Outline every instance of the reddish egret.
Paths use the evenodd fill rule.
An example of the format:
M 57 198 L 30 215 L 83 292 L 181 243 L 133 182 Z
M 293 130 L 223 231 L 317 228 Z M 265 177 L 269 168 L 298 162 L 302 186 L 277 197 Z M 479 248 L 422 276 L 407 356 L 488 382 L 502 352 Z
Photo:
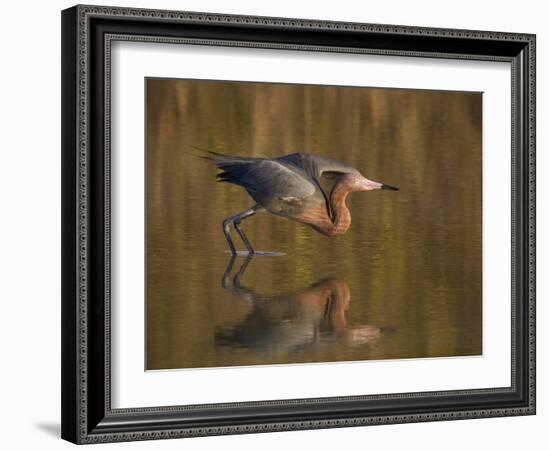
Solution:
M 250 254 L 256 254 L 240 225 L 242 220 L 262 211 L 266 210 L 273 214 L 291 219 L 308 225 L 324 235 L 331 237 L 345 234 L 351 223 L 351 214 L 346 205 L 346 197 L 351 192 L 385 189 L 397 191 L 398 188 L 367 179 L 356 169 L 344 163 L 323 157 L 301 153 L 295 153 L 275 158 L 235 156 L 209 152 L 206 158 L 215 164 L 222 171 L 217 175 L 218 181 L 233 183 L 244 188 L 256 203 L 253 207 L 227 218 L 223 222 L 223 230 L 232 254 L 236 254 L 236 249 L 230 234 L 230 226 L 233 225 Z M 321 186 L 321 177 L 333 181 L 332 189 L 328 195 Z

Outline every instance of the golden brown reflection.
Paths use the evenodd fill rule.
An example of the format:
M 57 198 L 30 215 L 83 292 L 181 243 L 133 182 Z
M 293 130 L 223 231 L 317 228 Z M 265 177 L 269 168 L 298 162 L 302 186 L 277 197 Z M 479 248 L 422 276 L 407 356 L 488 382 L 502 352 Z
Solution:
M 285 292 L 274 294 L 264 294 L 256 292 L 253 288 L 244 285 L 241 280 L 253 257 L 246 258 L 234 276 L 230 276 L 236 257 L 232 257 L 222 280 L 222 287 L 239 299 L 246 302 L 249 312 L 241 323 L 216 331 L 215 342 L 218 349 L 241 347 L 253 350 L 257 354 L 267 358 L 289 354 L 316 351 L 333 344 L 335 340 L 343 340 L 346 345 L 354 346 L 377 342 L 381 333 L 381 328 L 373 325 L 351 325 L 345 316 L 351 300 L 349 285 L 344 280 L 326 279 L 320 280 L 308 287 L 294 292 Z
M 256 83 L 148 79 L 147 84 L 147 333 L 146 352 L 148 369 L 175 368 L 468 355 L 481 354 L 481 93 L 471 93 Z M 257 258 L 247 267 L 245 285 L 265 300 L 249 303 L 219 285 L 229 257 L 221 227 L 222 219 L 253 206 L 251 198 L 239 187 L 215 182 L 216 169 L 196 156 L 188 144 L 230 154 L 278 156 L 299 150 L 347 162 L 369 178 L 397 185 L 400 192 L 381 191 L 351 194 L 348 201 L 353 223 L 346 234 L 333 239 L 322 236 L 304 225 L 264 213 L 243 221 L 243 228 L 258 251 L 282 251 L 286 256 Z M 313 321 L 315 306 L 310 311 L 309 330 L 318 327 L 324 339 L 272 352 L 259 351 L 254 345 L 221 345 L 221 337 L 237 336 L 245 325 L 251 329 L 253 319 L 279 308 L 283 324 L 287 314 L 306 314 L 304 301 L 295 299 L 306 292 L 328 292 L 319 280 L 345 280 L 351 300 L 344 315 L 346 324 L 394 330 L 365 345 L 352 345 L 353 340 L 337 332 L 337 324 L 327 318 Z M 292 302 L 282 292 L 294 293 Z

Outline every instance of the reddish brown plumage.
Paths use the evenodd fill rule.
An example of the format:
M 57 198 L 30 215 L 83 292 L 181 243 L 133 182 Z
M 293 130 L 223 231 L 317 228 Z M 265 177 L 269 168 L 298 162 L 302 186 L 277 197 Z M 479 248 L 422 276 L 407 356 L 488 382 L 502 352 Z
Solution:
M 354 188 L 344 180 L 335 184 L 330 196 L 330 206 L 333 216 L 332 220 L 329 216 L 326 207 L 323 205 L 316 208 L 309 209 L 297 216 L 293 217 L 293 219 L 302 223 L 308 224 L 319 232 L 327 236 L 332 237 L 344 234 L 349 228 L 351 224 L 351 215 L 346 203 L 347 196 Z

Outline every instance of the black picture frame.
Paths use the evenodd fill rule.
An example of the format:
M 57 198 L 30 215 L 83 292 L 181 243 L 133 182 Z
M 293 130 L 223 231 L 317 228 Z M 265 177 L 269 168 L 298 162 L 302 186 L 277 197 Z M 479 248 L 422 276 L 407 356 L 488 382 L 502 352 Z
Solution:
M 77 5 L 62 12 L 62 437 L 77 444 L 244 433 L 535 414 L 535 35 L 525 34 L 244 16 Z M 139 40 L 157 42 L 192 42 L 198 44 L 304 50 L 496 61 L 509 61 L 512 68 L 512 174 L 512 261 L 512 342 L 512 386 L 483 389 L 273 401 L 205 405 L 117 409 L 111 408 L 110 301 L 110 124 L 109 119 L 110 83 L 110 43 L 114 40 Z

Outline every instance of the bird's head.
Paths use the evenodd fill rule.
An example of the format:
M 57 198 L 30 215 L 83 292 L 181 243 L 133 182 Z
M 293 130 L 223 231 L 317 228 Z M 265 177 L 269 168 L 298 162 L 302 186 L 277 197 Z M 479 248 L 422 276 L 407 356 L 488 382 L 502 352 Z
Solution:
M 400 190 L 396 187 L 392 186 L 382 183 L 376 181 L 370 180 L 358 173 L 356 174 L 347 174 L 343 176 L 341 182 L 345 184 L 348 189 L 353 192 L 376 190 L 388 190 L 396 191 Z

